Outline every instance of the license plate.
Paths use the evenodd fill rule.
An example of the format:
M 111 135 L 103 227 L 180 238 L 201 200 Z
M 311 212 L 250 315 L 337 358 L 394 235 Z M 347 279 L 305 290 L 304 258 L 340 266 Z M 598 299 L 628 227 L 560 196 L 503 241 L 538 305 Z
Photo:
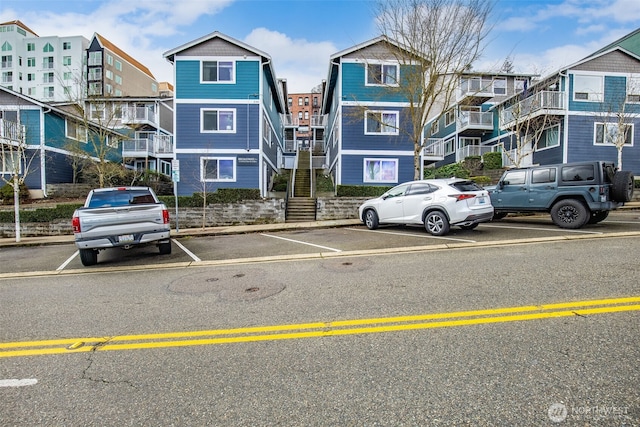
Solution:
M 133 234 L 127 234 L 125 235 L 121 235 L 118 237 L 118 241 L 121 243 L 132 242 L 134 241 L 134 237 Z
M 481 197 L 477 199 L 479 205 L 480 204 L 486 204 L 486 199 L 485 197 Z

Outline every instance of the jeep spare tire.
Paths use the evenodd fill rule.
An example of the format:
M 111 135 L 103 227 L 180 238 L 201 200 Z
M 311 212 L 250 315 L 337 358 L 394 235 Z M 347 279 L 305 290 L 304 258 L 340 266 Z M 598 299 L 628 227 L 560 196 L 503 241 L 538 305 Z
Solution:
M 611 195 L 613 201 L 619 202 L 628 202 L 632 200 L 634 189 L 634 177 L 631 171 L 619 171 L 614 174 Z

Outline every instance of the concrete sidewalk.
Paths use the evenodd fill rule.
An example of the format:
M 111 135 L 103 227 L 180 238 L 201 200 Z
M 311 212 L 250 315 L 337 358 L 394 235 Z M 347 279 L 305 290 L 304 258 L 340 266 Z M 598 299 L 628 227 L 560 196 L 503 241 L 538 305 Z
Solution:
M 189 228 L 171 231 L 171 236 L 176 238 L 190 236 L 209 236 L 239 234 L 262 232 L 270 232 L 288 230 L 338 227 L 362 224 L 358 219 L 346 219 L 342 220 L 336 220 L 301 222 L 282 223 L 266 224 L 225 226 L 201 228 Z M 33 246 L 63 244 L 72 244 L 74 241 L 74 235 L 57 235 L 54 236 L 21 237 L 20 242 L 16 242 L 15 238 L 0 238 L 0 247 L 17 246 Z

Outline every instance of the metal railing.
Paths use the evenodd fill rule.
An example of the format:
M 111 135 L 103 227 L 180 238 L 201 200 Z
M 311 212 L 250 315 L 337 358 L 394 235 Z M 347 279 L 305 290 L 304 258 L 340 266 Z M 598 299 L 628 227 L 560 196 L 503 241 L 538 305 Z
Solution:
M 324 127 L 327 125 L 328 121 L 328 115 L 312 115 L 311 118 L 311 126 L 314 127 Z
M 423 157 L 426 157 L 430 159 L 440 160 L 444 158 L 444 140 L 440 138 L 429 138 L 425 143 L 423 150 Z
M 122 155 L 125 157 L 133 157 L 149 155 L 166 154 L 173 154 L 173 144 L 172 137 L 168 135 L 159 135 L 152 138 L 143 138 L 123 140 L 122 149 Z
M 565 110 L 564 99 L 564 93 L 555 91 L 542 91 L 536 93 L 509 107 L 501 111 L 500 119 L 503 126 L 505 126 L 516 121 L 525 121 L 532 118 L 545 110 Z
M 137 106 L 133 107 L 127 107 L 123 108 L 122 113 L 122 121 L 128 123 L 142 123 L 140 122 L 156 123 L 156 115 L 155 111 L 147 106 Z
M 458 162 L 462 161 L 468 157 L 473 156 L 481 156 L 486 153 L 493 151 L 493 147 L 489 146 L 479 145 L 468 145 L 460 148 L 456 151 L 456 161 Z
M 458 118 L 459 125 L 462 130 L 466 128 L 480 128 L 489 130 L 493 129 L 493 112 L 466 111 L 461 111 Z

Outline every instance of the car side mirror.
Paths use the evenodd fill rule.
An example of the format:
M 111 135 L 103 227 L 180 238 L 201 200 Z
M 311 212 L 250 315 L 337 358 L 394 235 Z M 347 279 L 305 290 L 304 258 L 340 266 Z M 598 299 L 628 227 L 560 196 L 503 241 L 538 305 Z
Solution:
M 502 189 L 504 188 L 505 182 L 504 181 L 500 181 L 499 183 L 498 181 L 497 187 L 498 189 Z M 508 182 L 506 183 L 507 185 L 508 183 Z

